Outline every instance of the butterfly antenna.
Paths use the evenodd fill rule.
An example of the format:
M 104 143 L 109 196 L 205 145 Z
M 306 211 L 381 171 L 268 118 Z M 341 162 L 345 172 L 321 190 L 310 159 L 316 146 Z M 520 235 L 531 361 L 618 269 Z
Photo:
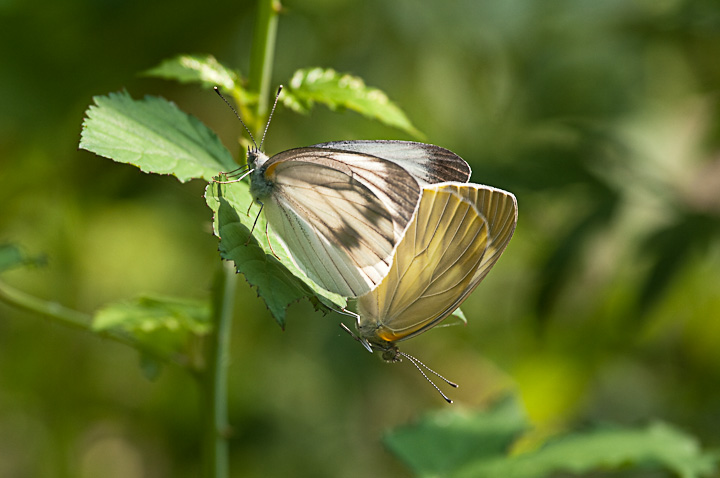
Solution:
M 214 88 L 215 91 L 220 97 L 234 113 L 241 123 L 247 132 L 250 138 L 257 149 L 258 147 L 252 134 L 249 129 L 246 125 L 237 111 L 224 96 L 220 93 L 219 89 L 216 85 Z
M 281 84 L 278 88 L 272 109 L 268 118 L 259 147 L 260 151 L 262 149 L 267 131 L 278 102 L 279 96 L 283 88 Z
M 400 355 L 407 358 L 412 361 L 417 363 L 433 374 L 435 375 L 454 388 L 458 388 L 459 385 L 449 380 L 437 372 L 426 365 L 417 358 L 406 353 L 401 351 L 397 351 Z
M 448 403 L 453 403 L 453 401 L 444 394 L 439 388 L 427 375 L 423 370 L 421 366 L 444 381 L 449 385 L 457 389 L 458 385 L 444 377 L 430 368 L 422 362 L 416 358 L 406 353 L 399 351 L 398 352 L 400 355 L 408 359 L 418 370 L 423 376 Z

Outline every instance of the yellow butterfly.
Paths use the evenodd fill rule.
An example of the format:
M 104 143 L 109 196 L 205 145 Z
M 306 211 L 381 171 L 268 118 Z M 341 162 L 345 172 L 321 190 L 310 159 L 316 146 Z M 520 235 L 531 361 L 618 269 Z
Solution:
M 505 249 L 513 234 L 517 221 L 517 203 L 514 194 L 488 186 L 465 183 L 441 183 L 424 187 L 417 213 L 397 247 L 390 270 L 377 287 L 357 299 L 357 339 L 370 351 L 380 351 L 386 361 L 395 362 L 406 356 L 425 376 L 416 358 L 399 351 L 396 343 L 413 337 L 437 325 L 454 312 L 487 274 Z M 451 401 L 438 389 L 446 400 Z

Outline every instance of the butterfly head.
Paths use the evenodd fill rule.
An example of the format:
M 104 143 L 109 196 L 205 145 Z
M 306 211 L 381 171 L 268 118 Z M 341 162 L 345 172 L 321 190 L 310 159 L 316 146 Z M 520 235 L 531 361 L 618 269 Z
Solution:
M 247 153 L 247 162 L 249 167 L 255 169 L 262 169 L 263 166 L 267 161 L 270 158 L 264 153 L 256 146 L 250 147 L 249 145 Z
M 340 313 L 347 315 L 356 316 L 357 323 L 358 334 L 353 333 L 345 324 L 340 323 L 341 327 L 366 348 L 371 353 L 377 351 L 382 353 L 382 357 L 386 362 L 395 363 L 402 361 L 403 357 L 408 359 L 441 396 L 449 403 L 454 403 L 451 399 L 447 397 L 427 375 L 423 370 L 423 368 L 440 378 L 450 386 L 456 388 L 459 386 L 439 374 L 411 355 L 400 351 L 394 342 L 385 340 L 372 331 L 378 331 L 377 326 L 373 329 L 368 330 L 367 325 L 365 327 L 361 326 L 360 315 L 344 310 Z
M 396 345 L 388 342 L 382 345 L 386 348 L 380 349 L 382 352 L 381 356 L 384 361 L 390 363 L 396 363 L 402 361 L 401 353 Z

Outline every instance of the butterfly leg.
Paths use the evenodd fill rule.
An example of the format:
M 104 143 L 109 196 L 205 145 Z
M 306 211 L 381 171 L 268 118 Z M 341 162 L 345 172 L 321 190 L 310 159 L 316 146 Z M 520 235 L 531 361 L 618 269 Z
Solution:
M 362 339 L 359 337 L 348 328 L 344 323 L 340 323 L 340 326 L 347 332 L 357 341 L 363 345 L 370 353 L 373 353 L 372 347 L 370 345 L 367 341 Z
M 261 207 L 260 208 L 254 222 L 247 240 L 245 244 L 247 246 L 249 243 L 251 237 L 261 213 L 264 205 L 261 203 L 259 203 Z
M 213 182 L 220 184 L 230 184 L 240 182 L 246 177 L 254 171 L 254 169 L 248 170 L 250 171 L 245 171 L 236 179 L 225 181 L 221 181 L 213 178 Z M 241 167 L 229 173 L 220 173 L 225 175 L 228 177 L 235 176 L 234 172 L 244 168 L 246 169 L 246 167 Z
M 268 244 L 272 253 L 277 259 L 281 261 L 281 259 L 274 251 L 271 244 L 268 232 L 268 229 L 269 223 L 266 223 L 265 233 Z

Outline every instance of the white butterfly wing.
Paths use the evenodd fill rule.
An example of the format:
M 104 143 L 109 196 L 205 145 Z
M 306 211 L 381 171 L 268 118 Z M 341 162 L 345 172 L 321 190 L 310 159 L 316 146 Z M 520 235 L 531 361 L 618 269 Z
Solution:
M 358 298 L 358 330 L 361 337 L 385 349 L 388 343 L 409 338 L 433 327 L 453 312 L 487 274 L 507 245 L 514 231 L 517 219 L 517 202 L 511 193 L 486 186 L 471 184 L 447 183 L 425 187 L 417 214 L 397 248 L 391 270 L 376 289 Z
M 395 247 L 402 237 L 416 210 L 420 194 L 420 188 L 416 180 L 397 164 L 364 154 L 318 148 L 299 148 L 283 152 L 269 159 L 261 177 L 252 179 L 265 184 L 252 186 L 257 190 L 269 192 L 266 197 L 259 197 L 265 208 L 265 214 L 272 229 L 282 239 L 296 264 L 314 281 L 326 289 L 347 297 L 355 297 L 363 294 L 375 287 L 389 271 Z
M 408 141 L 364 140 L 359 141 L 341 141 L 324 143 L 313 145 L 315 147 L 349 151 L 375 156 L 395 163 L 401 166 L 411 174 L 422 186 L 444 182 L 466 182 L 470 179 L 471 169 L 467 162 L 454 153 L 444 148 L 434 145 Z

